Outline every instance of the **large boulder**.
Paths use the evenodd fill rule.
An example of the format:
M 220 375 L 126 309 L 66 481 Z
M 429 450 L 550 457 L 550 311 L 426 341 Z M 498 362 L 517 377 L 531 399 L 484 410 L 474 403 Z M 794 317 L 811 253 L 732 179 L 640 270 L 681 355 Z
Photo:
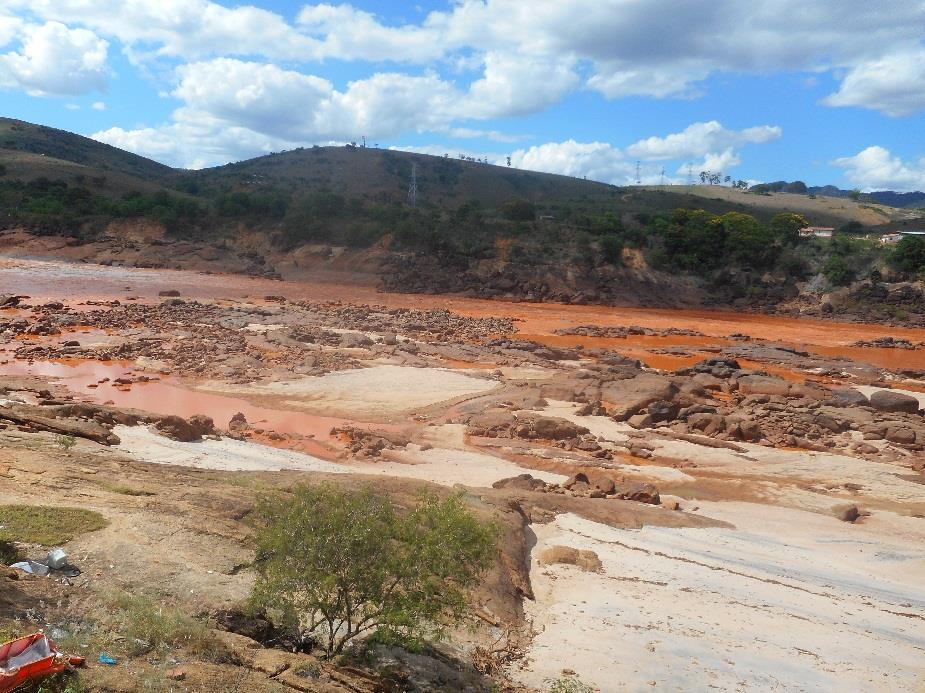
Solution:
M 786 396 L 790 393 L 790 383 L 784 379 L 771 376 L 747 375 L 738 379 L 738 390 L 742 395 L 759 394 Z
M 601 397 L 613 419 L 620 421 L 625 421 L 655 402 L 662 401 L 668 402 L 673 401 L 678 392 L 678 387 L 669 378 L 655 374 L 643 373 L 635 377 L 623 380 L 611 381 L 601 387 Z
M 597 572 L 602 569 L 602 564 L 596 553 L 590 550 L 581 550 L 570 547 L 555 545 L 543 550 L 537 558 L 540 565 L 564 564 L 576 566 L 586 571 Z
M 655 505 L 659 505 L 661 502 L 658 489 L 652 483 L 633 483 L 619 490 L 618 497 L 623 499 Z
M 568 440 L 589 433 L 589 429 L 564 419 L 553 417 L 519 417 L 518 421 L 524 419 L 523 424 L 529 425 L 533 436 L 528 436 L 549 440 Z
M 868 398 L 861 392 L 853 388 L 833 388 L 830 393 L 830 405 L 838 407 L 860 407 L 869 406 L 870 402 Z
M 513 489 L 527 491 L 545 491 L 548 485 L 543 480 L 535 478 L 530 474 L 525 473 L 514 477 L 503 479 L 493 483 L 492 487 L 496 489 Z
M 201 440 L 203 433 L 203 422 L 198 420 L 194 422 L 175 415 L 170 415 L 161 419 L 154 424 L 154 428 L 156 432 L 165 437 L 182 442 L 193 442 Z M 207 420 L 211 423 L 211 418 Z
M 917 413 L 920 407 L 918 399 L 912 396 L 890 390 L 877 390 L 870 397 L 870 406 L 880 411 L 889 412 Z

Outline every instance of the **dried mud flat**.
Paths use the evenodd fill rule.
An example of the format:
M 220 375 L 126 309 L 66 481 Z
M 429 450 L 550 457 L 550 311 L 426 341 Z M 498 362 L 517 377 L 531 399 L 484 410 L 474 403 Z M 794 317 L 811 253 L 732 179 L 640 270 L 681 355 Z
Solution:
M 83 577 L 69 586 L 40 579 L 10 580 L 0 603 L 0 619 L 18 618 L 42 627 L 83 619 L 97 595 L 115 587 L 156 593 L 195 612 L 215 614 L 241 604 L 251 583 L 245 518 L 257 495 L 302 481 L 363 484 L 403 498 L 422 487 L 463 487 L 477 511 L 501 518 L 505 528 L 504 557 L 479 593 L 474 632 L 459 633 L 449 649 L 458 679 L 443 689 L 538 689 L 569 671 L 601 691 L 661 688 L 920 690 L 925 683 L 925 421 L 925 351 L 851 346 L 889 335 L 922 344 L 925 331 L 717 314 L 498 303 L 463 299 L 376 294 L 372 289 L 16 260 L 0 270 L 0 379 L 0 503 L 78 505 L 103 512 L 110 526 L 74 539 L 65 548 L 82 562 Z M 189 662 L 188 690 L 227 690 L 226 680 L 246 679 L 251 690 L 374 690 L 378 684 L 349 671 L 326 670 L 326 687 L 309 688 L 284 674 L 239 660 L 232 663 Z M 470 667 L 472 647 L 496 642 L 507 633 L 520 654 L 493 682 Z M 135 690 L 158 669 L 141 659 L 117 671 L 93 669 L 101 690 Z M 69 453 L 54 445 L 57 434 L 75 435 L 78 443 Z

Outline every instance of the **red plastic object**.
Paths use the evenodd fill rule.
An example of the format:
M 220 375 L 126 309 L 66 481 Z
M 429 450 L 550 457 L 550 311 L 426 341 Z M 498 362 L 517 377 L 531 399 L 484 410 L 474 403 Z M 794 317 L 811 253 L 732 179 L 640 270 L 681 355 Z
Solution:
M 76 656 L 69 656 L 59 652 L 53 641 L 40 632 L 3 643 L 0 647 L 0 693 L 8 693 L 28 682 L 38 680 L 61 672 L 71 667 L 83 664 L 84 658 Z

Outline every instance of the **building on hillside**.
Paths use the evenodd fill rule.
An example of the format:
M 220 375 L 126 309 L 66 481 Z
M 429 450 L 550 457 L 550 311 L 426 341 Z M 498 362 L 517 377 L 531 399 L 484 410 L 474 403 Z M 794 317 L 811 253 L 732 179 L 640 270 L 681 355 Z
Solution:
M 881 234 L 880 241 L 882 244 L 889 245 L 897 244 L 905 236 L 925 237 L 925 230 L 900 230 Z
M 800 229 L 799 232 L 801 237 L 807 237 L 812 236 L 820 238 L 831 238 L 835 229 L 831 227 L 808 226 Z
M 884 245 L 890 245 L 897 244 L 902 238 L 904 234 L 897 232 L 892 232 L 880 235 L 880 243 Z

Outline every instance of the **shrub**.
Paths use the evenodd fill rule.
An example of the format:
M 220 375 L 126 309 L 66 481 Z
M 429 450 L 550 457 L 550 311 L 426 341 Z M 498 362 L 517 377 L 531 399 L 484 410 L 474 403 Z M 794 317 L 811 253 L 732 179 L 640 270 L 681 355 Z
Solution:
M 600 238 L 601 253 L 604 260 L 609 263 L 615 265 L 621 264 L 622 260 L 622 255 L 624 244 L 623 238 L 616 234 L 607 234 Z
M 447 625 L 460 621 L 466 610 L 469 592 L 496 551 L 497 527 L 480 523 L 465 507 L 460 494 L 441 500 L 432 495 L 423 496 L 415 507 L 401 515 L 390 501 L 367 487 L 361 490 L 342 490 L 328 484 L 316 487 L 297 486 L 290 497 L 262 499 L 255 509 L 258 577 L 250 600 L 254 607 L 265 611 L 278 625 L 294 629 L 301 640 L 318 639 L 329 657 L 341 653 L 352 639 L 375 632 L 378 638 L 410 644 L 418 643 L 426 636 L 441 638 Z
M 917 273 L 925 270 L 925 238 L 917 236 L 904 236 L 895 247 L 890 257 L 890 263 L 895 267 L 905 272 L 913 273 Z
M 506 219 L 513 221 L 533 221 L 536 217 L 536 210 L 535 205 L 528 201 L 520 198 L 513 198 L 506 201 L 500 208 L 501 215 Z
M 855 276 L 855 271 L 848 263 L 844 256 L 839 254 L 836 254 L 829 257 L 823 268 L 823 273 L 830 282 L 836 286 L 844 286 L 851 283 Z

